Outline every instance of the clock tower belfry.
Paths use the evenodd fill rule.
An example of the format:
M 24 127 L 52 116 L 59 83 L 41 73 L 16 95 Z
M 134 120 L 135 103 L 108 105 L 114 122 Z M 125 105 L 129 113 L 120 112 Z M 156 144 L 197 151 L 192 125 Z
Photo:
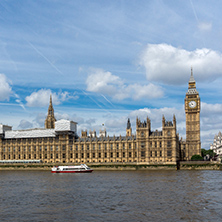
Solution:
M 196 89 L 196 83 L 193 76 L 193 71 L 191 67 L 191 74 L 190 79 L 188 85 L 188 90 L 186 94 L 185 100 L 185 104 L 186 124 L 186 148 L 185 159 L 187 160 L 191 160 L 192 155 L 201 155 L 201 151 L 200 132 L 200 99 L 199 94 Z

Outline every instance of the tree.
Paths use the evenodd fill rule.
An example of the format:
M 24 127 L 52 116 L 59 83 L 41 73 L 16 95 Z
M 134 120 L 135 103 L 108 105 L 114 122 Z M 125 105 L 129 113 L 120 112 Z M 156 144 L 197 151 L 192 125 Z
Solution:
M 201 153 L 202 157 L 206 156 L 207 154 L 211 155 L 209 156 L 212 157 L 216 155 L 217 154 L 212 151 L 214 150 L 208 149 L 210 150 L 201 149 Z
M 191 160 L 198 161 L 202 161 L 203 159 L 203 157 L 199 155 L 193 155 L 191 158 Z

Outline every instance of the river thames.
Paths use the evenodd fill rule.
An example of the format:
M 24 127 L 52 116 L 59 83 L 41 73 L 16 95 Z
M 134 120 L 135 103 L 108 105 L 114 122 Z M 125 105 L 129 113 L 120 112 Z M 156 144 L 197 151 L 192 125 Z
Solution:
M 52 174 L 48 171 L 0 171 L 0 221 L 89 221 L 222 221 L 222 171 L 95 171 L 90 174 Z

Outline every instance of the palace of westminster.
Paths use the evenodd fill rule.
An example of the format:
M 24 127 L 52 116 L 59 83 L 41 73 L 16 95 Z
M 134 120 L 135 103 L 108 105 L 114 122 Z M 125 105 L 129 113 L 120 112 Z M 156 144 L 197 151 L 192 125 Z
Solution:
M 95 131 L 89 131 L 89 136 L 86 131 L 82 131 L 80 136 L 77 135 L 77 123 L 69 120 L 55 120 L 51 96 L 47 116 L 45 122 L 45 128 L 21 130 L 12 130 L 11 126 L 0 124 L 0 161 L 31 161 L 37 160 L 44 163 L 110 163 L 108 164 L 117 163 L 154 164 L 175 164 L 181 160 L 190 160 L 193 155 L 197 154 L 201 155 L 200 128 L 200 99 L 199 94 L 196 89 L 196 84 L 191 68 L 191 74 L 185 99 L 186 131 L 186 140 L 179 139 L 179 135 L 177 132 L 175 114 L 172 121 L 166 121 L 164 115 L 162 118 L 162 131 L 151 131 L 151 122 L 149 118 L 144 121 L 137 118 L 136 123 L 136 135 L 132 134 L 131 122 L 129 118 L 126 127 L 126 135 L 122 136 L 107 136 L 105 130 L 101 130 L 98 137 Z

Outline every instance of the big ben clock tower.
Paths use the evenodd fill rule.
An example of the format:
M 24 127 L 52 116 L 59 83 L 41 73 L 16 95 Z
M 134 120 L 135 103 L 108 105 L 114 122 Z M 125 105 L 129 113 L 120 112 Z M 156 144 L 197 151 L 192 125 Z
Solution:
M 201 155 L 201 151 L 200 132 L 200 99 L 199 94 L 196 89 L 196 83 L 194 79 L 193 74 L 192 67 L 191 70 L 191 74 L 190 79 L 188 85 L 188 91 L 186 94 L 185 103 L 186 123 L 186 148 L 185 159 L 187 160 L 191 160 L 192 155 Z

